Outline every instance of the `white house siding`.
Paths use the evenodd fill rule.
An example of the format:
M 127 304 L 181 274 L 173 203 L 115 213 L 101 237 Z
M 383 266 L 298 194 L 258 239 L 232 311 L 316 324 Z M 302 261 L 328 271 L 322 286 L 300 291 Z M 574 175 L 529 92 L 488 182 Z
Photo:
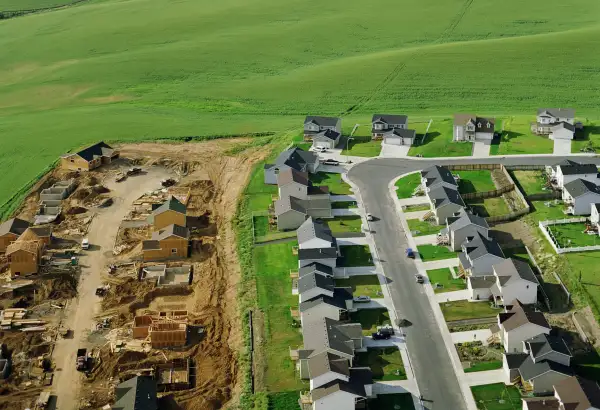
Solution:
M 279 187 L 278 193 L 280 198 L 283 198 L 288 196 L 292 196 L 304 200 L 308 199 L 308 194 L 306 186 L 295 182 L 292 182 L 285 185 Z
M 470 299 L 475 301 L 478 300 L 484 301 L 489 299 L 492 294 L 491 292 L 491 288 L 483 289 L 485 288 L 472 288 L 470 280 L 467 280 L 467 285 L 470 295 Z
M 528 323 L 508 332 L 503 328 L 503 339 L 505 351 L 508 353 L 519 353 L 523 352 L 523 342 L 542 333 L 549 334 L 550 330 L 532 323 Z
M 552 371 L 550 371 L 532 380 L 533 389 L 533 393 L 535 394 L 552 393 L 554 390 L 554 385 L 570 377 L 570 376 L 559 373 Z
M 591 211 L 591 204 L 600 202 L 600 196 L 594 193 L 588 192 L 588 193 L 577 198 L 573 198 L 574 205 L 573 203 L 574 215 L 589 215 Z
M 591 206 L 591 215 L 590 219 L 592 223 L 598 224 L 600 221 L 600 215 L 598 212 L 598 211 L 594 205 L 593 203 Z
M 525 304 L 532 304 L 536 303 L 537 299 L 537 285 L 528 281 L 523 280 L 519 280 L 519 281 L 503 287 L 501 289 L 502 296 L 504 303 L 510 303 L 516 299 L 520 301 Z
M 477 132 L 476 131 L 475 138 L 476 140 L 487 141 L 492 141 L 493 139 L 494 134 L 493 133 Z
M 313 263 L 320 263 L 327 266 L 334 268 L 336 267 L 337 258 L 332 258 L 330 259 L 321 259 L 315 260 L 309 259 L 303 260 L 299 260 L 299 267 L 303 267 L 309 265 Z
M 308 249 L 325 248 L 332 247 L 331 242 L 318 238 L 313 238 L 311 239 L 300 244 L 299 243 L 299 248 L 302 249 Z
M 305 214 L 292 210 L 283 213 L 277 216 L 277 226 L 279 230 L 288 230 L 295 229 L 299 228 L 306 218 Z
M 331 371 L 324 374 L 314 378 L 310 379 L 310 390 L 318 388 L 332 381 L 337 380 L 343 380 L 347 382 L 349 381 L 349 377 L 344 376 L 338 373 L 332 372 Z
M 333 292 L 320 288 L 316 287 L 307 291 L 300 293 L 299 298 L 299 302 L 301 303 L 305 301 L 321 295 L 326 295 L 330 297 L 334 296 L 333 295 Z
M 328 139 L 314 138 L 313 139 L 313 145 L 318 148 L 323 148 L 330 149 L 335 148 L 336 142 L 336 141 Z
M 320 320 L 324 318 L 328 318 L 338 321 L 340 318 L 340 311 L 337 307 L 330 305 L 326 303 L 321 303 L 321 304 L 301 313 L 301 323 L 304 328 L 304 324 L 308 324 L 312 321 Z
M 561 167 L 559 166 L 556 173 L 557 184 L 562 190 L 564 187 L 564 185 L 568 183 L 577 179 L 583 179 L 593 183 L 600 183 L 600 178 L 597 177 L 597 173 L 587 174 L 563 175 L 562 172 Z
M 393 145 L 401 146 L 402 145 L 407 145 L 409 146 L 413 144 L 413 139 L 411 138 L 391 137 L 386 137 L 384 141 L 386 144 Z
M 337 392 L 329 395 L 313 402 L 313 410 L 334 410 L 355 409 L 355 401 L 358 396 L 353 394 L 342 391 Z
M 461 245 L 465 242 L 466 238 L 471 236 L 475 237 L 478 231 L 486 237 L 488 236 L 488 229 L 485 228 L 478 225 L 471 224 L 460 229 L 452 231 L 450 231 L 450 242 L 451 246 L 454 251 L 461 251 Z
M 449 203 L 435 210 L 434 211 L 438 224 L 442 225 L 446 224 L 447 218 L 453 216 L 455 213 L 460 211 L 463 207 L 457 204 Z
M 503 261 L 505 259 L 491 254 L 487 254 L 480 257 L 473 261 L 472 260 L 473 267 L 470 273 L 474 276 L 485 276 L 493 274 L 493 265 L 497 264 Z

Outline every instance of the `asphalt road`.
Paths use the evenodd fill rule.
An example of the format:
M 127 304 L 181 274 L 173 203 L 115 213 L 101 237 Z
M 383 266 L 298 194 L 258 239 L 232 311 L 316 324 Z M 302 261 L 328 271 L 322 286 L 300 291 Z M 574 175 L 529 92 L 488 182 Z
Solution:
M 407 319 L 412 325 L 405 328 L 408 350 L 425 408 L 433 410 L 462 410 L 467 408 L 440 332 L 423 287 L 415 282 L 414 274 L 418 272 L 412 261 L 404 256 L 404 252 L 408 245 L 407 237 L 397 217 L 393 200 L 390 196 L 388 186 L 391 180 L 403 174 L 435 165 L 501 163 L 508 165 L 553 165 L 566 157 L 548 157 L 502 157 L 436 160 L 383 158 L 378 158 L 355 165 L 348 173 L 349 179 L 359 187 L 366 212 L 371 213 L 377 220 L 370 224 L 383 269 L 390 281 L 390 290 L 399 318 Z M 579 158 L 580 161 L 600 163 L 600 158 Z

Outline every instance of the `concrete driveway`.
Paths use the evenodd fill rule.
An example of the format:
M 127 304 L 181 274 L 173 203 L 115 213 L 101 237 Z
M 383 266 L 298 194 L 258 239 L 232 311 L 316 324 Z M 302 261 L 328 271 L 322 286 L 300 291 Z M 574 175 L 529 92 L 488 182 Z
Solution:
M 408 156 L 408 151 L 410 150 L 410 146 L 404 145 L 394 145 L 386 144 L 382 142 L 382 149 L 380 153 L 380 157 L 393 157 L 400 158 Z
M 491 145 L 481 141 L 475 141 L 473 147 L 473 156 L 476 157 L 488 157 L 490 153 L 490 149 Z
M 572 141 L 571 140 L 567 140 L 555 139 L 554 142 L 554 147 L 553 151 L 554 155 L 569 155 L 571 152 L 571 145 Z

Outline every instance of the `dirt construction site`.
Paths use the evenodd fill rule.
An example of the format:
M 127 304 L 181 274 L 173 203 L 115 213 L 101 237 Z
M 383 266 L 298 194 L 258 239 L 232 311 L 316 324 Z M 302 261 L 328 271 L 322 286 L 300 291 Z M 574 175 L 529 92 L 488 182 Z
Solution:
M 45 250 L 49 261 L 37 274 L 19 278 L 4 278 L 11 292 L 2 295 L 0 306 L 4 320 L 11 315 L 26 315 L 32 326 L 26 331 L 15 331 L 2 326 L 3 355 L 12 357 L 12 371 L 0 391 L 0 409 L 35 408 L 40 394 L 50 394 L 51 408 L 69 410 L 82 408 L 99 409 L 115 401 L 114 391 L 117 384 L 137 375 L 150 375 L 156 380 L 162 407 L 187 409 L 219 409 L 238 396 L 237 350 L 242 346 L 241 324 L 236 304 L 237 284 L 240 276 L 232 224 L 238 200 L 253 166 L 267 155 L 267 149 L 250 148 L 232 157 L 225 153 L 238 144 L 248 144 L 246 139 L 222 139 L 197 143 L 144 143 L 113 146 L 121 153 L 118 160 L 88 172 L 68 171 L 57 168 L 37 183 L 15 216 L 27 220 L 34 218 L 42 191 L 59 181 L 72 181 L 75 190 L 62 202 L 62 214 L 51 224 L 52 244 Z M 185 204 L 190 235 L 188 258 L 151 262 L 146 260 L 145 247 L 156 235 L 148 221 L 154 210 L 170 198 L 175 198 Z M 89 366 L 83 371 L 78 367 L 82 348 Z M 11 290 L 22 282 L 24 291 Z M 58 263 L 60 256 L 71 263 Z M 127 169 L 137 170 L 127 177 Z

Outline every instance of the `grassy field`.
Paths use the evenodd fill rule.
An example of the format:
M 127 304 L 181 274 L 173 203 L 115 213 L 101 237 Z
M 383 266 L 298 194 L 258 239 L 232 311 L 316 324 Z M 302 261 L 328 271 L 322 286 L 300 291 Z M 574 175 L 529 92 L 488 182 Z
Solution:
M 419 219 L 407 219 L 407 223 L 412 233 L 413 232 L 418 232 L 417 234 L 413 234 L 413 236 L 419 236 L 430 235 L 434 234 L 439 233 L 442 227 L 433 223 L 426 221 L 422 221 Z
M 492 216 L 496 216 L 508 214 L 510 211 L 506 202 L 502 196 L 499 197 L 491 198 L 480 199 L 482 198 L 474 199 L 468 199 L 464 202 L 471 207 L 474 214 L 484 217 Z
M 591 146 L 595 149 L 595 153 L 600 151 L 600 128 L 597 123 L 593 123 L 589 121 L 584 121 L 583 137 L 572 141 L 571 147 L 573 153 L 580 153 L 582 149 L 589 147 L 591 143 Z
M 512 116 L 503 120 L 504 130 L 499 145 L 492 145 L 490 151 L 490 155 L 532 154 L 553 153 L 553 141 L 546 136 L 538 136 L 532 133 L 530 129 L 530 123 L 535 121 L 535 113 L 533 110 L 530 116 Z M 497 125 L 501 122 L 497 120 Z
M 459 192 L 462 194 L 476 192 L 480 192 L 491 191 L 496 189 L 491 177 L 491 171 L 487 170 L 478 170 L 474 171 L 456 171 L 455 173 L 460 176 L 459 185 Z
M 399 179 L 395 184 L 397 188 L 396 192 L 399 199 L 411 198 L 413 192 L 418 186 L 421 182 L 421 177 L 419 172 L 407 175 Z
M 373 298 L 382 298 L 382 291 L 378 276 L 376 275 L 361 275 L 359 276 L 353 276 L 347 279 L 336 279 L 335 283 L 337 287 L 352 287 L 354 296 L 364 295 Z
M 73 0 L 0 0 L 0 11 L 30 10 L 33 9 L 43 8 L 69 4 L 73 2 Z
M 374 157 L 378 156 L 381 150 L 381 146 L 382 140 L 376 141 L 371 140 L 371 136 L 353 136 L 349 141 L 343 140 L 340 146 L 344 148 L 341 154 L 345 155 L 367 157 Z
M 345 195 L 352 194 L 350 187 L 345 181 L 343 181 L 340 173 L 331 173 L 319 172 L 315 174 L 310 174 L 310 179 L 314 185 L 319 186 L 325 185 L 329 187 L 329 190 L 332 195 Z
M 361 232 L 362 220 L 359 216 L 338 216 L 333 219 L 327 220 L 327 224 L 331 230 L 334 235 L 338 233 L 347 233 L 352 232 L 356 233 Z
M 417 249 L 421 257 L 424 262 L 431 261 L 453 258 L 457 258 L 457 253 L 449 250 L 446 246 L 426 245 L 420 245 Z
M 0 27 L 0 104 L 2 155 L 0 159 L 0 205 L 65 151 L 98 140 L 133 140 L 192 136 L 207 137 L 264 132 L 280 135 L 294 127 L 300 129 L 305 113 L 344 114 L 344 123 L 355 124 L 376 111 L 408 113 L 412 120 L 434 118 L 434 130 L 440 119 L 465 110 L 497 115 L 534 114 L 539 100 L 550 106 L 576 106 L 578 115 L 592 120 L 599 117 L 596 90 L 589 85 L 598 83 L 600 58 L 594 51 L 600 28 L 600 4 L 592 0 L 575 0 L 567 4 L 558 0 L 505 1 L 500 4 L 485 0 L 463 10 L 464 1 L 408 0 L 402 6 L 404 24 L 397 24 L 395 13 L 380 13 L 391 5 L 390 1 L 331 0 L 326 6 L 316 0 L 300 3 L 270 0 L 209 2 L 205 0 L 184 0 L 170 3 L 166 8 L 161 0 L 104 0 L 58 11 L 3 21 Z M 446 155 L 456 155 L 455 149 L 470 151 L 468 144 L 448 144 L 448 133 L 430 138 L 412 152 L 435 146 Z M 530 56 L 543 49 L 556 50 L 541 63 Z M 520 64 L 498 64 L 503 61 L 516 61 Z M 513 14 L 518 6 L 518 20 Z
M 471 388 L 478 410 L 521 410 L 522 406 L 521 395 L 518 389 L 514 386 L 508 386 L 503 383 L 497 383 L 495 384 L 483 385 L 471 387 Z
M 452 142 L 452 119 L 441 119 L 443 120 L 434 121 L 431 126 L 428 133 L 422 141 L 410 148 L 408 156 L 416 156 L 420 155 L 424 157 L 442 157 L 471 156 L 472 152 L 472 143 L 456 143 Z M 417 128 L 417 138 L 422 138 L 426 128 L 426 124 L 422 124 L 423 129 Z
M 343 245 L 339 247 L 341 255 L 338 259 L 338 266 L 343 267 L 374 266 L 371 253 L 368 245 Z
M 455 279 L 452 274 L 449 268 L 442 268 L 440 269 L 428 270 L 427 275 L 429 278 L 432 285 L 438 284 L 442 287 L 434 287 L 434 293 L 441 293 L 460 290 L 463 290 L 467 288 L 465 280 L 461 279 Z
M 377 326 L 380 326 L 386 324 L 390 324 L 390 320 L 389 315 L 387 309 L 363 309 L 355 312 L 350 313 L 351 322 L 360 323 L 363 330 L 363 335 L 367 336 L 371 336 L 371 334 L 377 330 Z
M 514 177 L 518 182 L 525 192 L 526 195 L 531 195 L 539 193 L 550 192 L 542 189 L 545 185 L 546 181 L 543 171 L 531 171 L 517 170 L 512 172 Z
M 591 246 L 600 244 L 600 240 L 597 234 L 589 234 L 584 233 L 585 227 L 585 223 L 571 223 L 567 224 L 550 225 L 546 227 L 551 234 L 553 235 L 557 242 L 562 247 L 570 247 Z
M 403 380 L 407 379 L 406 373 L 399 349 L 396 347 L 389 347 L 385 348 L 370 348 L 365 352 L 358 352 L 356 355 L 356 367 L 370 367 L 373 373 L 373 379 L 378 381 L 395 380 Z
M 442 312 L 446 321 L 453 321 L 469 319 L 493 317 L 503 310 L 501 309 L 492 308 L 488 302 L 470 302 L 466 300 L 459 301 L 445 302 L 440 304 Z
M 406 205 L 402 206 L 402 208 L 405 213 L 408 213 L 421 211 L 425 211 L 430 209 L 430 205 L 431 204 L 428 203 L 424 204 Z M 406 215 L 409 216 L 411 215 Z

